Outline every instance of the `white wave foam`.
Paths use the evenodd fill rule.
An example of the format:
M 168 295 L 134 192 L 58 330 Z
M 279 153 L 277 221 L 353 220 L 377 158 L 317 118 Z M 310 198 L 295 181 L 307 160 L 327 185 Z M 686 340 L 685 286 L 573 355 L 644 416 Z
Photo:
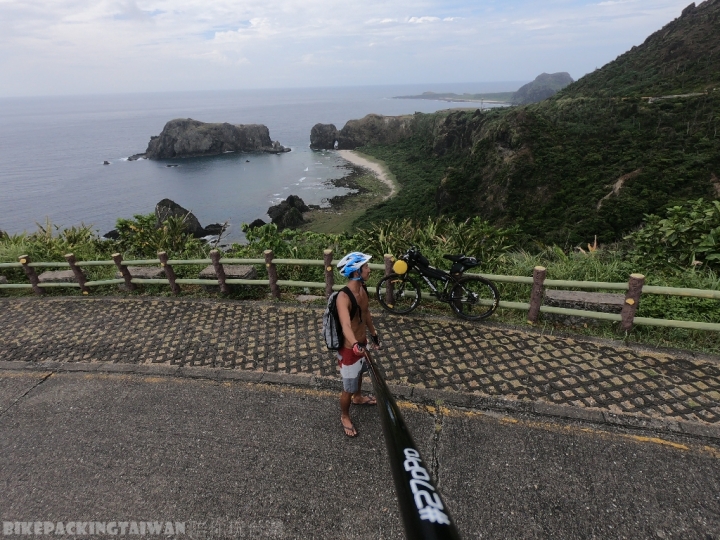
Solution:
M 309 167 L 305 167 L 307 168 L 303 171 L 306 172 L 309 170 Z

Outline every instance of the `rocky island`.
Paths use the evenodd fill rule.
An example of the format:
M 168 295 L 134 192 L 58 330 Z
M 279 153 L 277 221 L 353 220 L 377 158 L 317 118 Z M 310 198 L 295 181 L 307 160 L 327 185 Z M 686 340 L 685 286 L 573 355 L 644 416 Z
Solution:
M 283 147 L 278 141 L 272 141 L 267 126 L 261 124 L 235 125 L 228 123 L 207 123 L 187 118 L 189 119 L 175 119 L 166 123 L 160 135 L 152 137 L 144 154 L 136 154 L 128 159 L 135 160 L 143 157 L 151 160 L 218 155 L 233 152 L 253 152 L 280 153 L 289 152 L 290 148 Z

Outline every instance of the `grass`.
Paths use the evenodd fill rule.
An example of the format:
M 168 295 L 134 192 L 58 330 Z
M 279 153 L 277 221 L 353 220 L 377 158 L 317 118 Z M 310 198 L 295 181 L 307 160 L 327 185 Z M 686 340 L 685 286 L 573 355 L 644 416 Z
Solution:
M 302 216 L 308 222 L 301 226 L 299 230 L 325 234 L 333 234 L 355 231 L 354 222 L 360 219 L 368 209 L 383 201 L 390 192 L 390 188 L 373 174 L 362 174 L 353 180 L 357 193 L 336 197 L 332 200 L 331 207 L 310 211 Z

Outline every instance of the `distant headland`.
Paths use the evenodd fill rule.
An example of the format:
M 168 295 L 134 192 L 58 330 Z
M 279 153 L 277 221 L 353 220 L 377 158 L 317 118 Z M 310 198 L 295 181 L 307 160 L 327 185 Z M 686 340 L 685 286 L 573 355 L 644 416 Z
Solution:
M 473 94 L 437 93 L 430 91 L 418 95 L 408 96 L 397 96 L 392 99 L 414 99 L 437 100 L 452 102 L 484 103 L 491 104 L 520 105 L 539 102 L 553 95 L 565 87 L 574 82 L 571 76 L 564 71 L 552 74 L 542 73 L 533 81 L 523 86 L 514 92 L 486 93 Z

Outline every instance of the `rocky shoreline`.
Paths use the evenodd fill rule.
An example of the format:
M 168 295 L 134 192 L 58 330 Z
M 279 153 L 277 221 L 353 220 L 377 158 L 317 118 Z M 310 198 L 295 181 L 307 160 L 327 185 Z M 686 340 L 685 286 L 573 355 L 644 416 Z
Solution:
M 345 188 L 355 190 L 354 192 L 339 195 L 326 199 L 328 206 L 324 207 L 319 205 L 307 205 L 298 195 L 289 195 L 287 199 L 276 205 L 270 207 L 267 212 L 272 222 L 277 225 L 280 230 L 287 228 L 300 228 L 311 223 L 303 216 L 310 212 L 336 212 L 344 207 L 347 202 L 357 197 L 369 192 L 369 190 L 357 182 L 357 179 L 367 174 L 363 168 L 351 163 L 339 166 L 349 171 L 347 174 L 340 178 L 327 181 L 337 188 Z M 247 225 L 252 228 L 263 226 L 267 223 L 262 219 L 257 219 Z

